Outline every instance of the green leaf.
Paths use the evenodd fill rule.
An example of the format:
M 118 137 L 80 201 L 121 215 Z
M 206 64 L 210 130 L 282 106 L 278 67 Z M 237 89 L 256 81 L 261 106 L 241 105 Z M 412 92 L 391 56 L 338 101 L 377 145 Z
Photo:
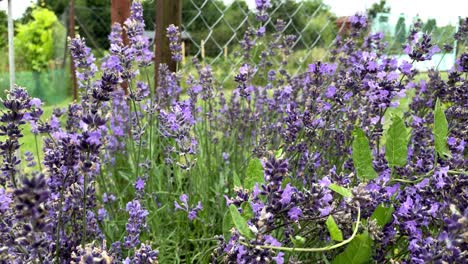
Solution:
M 234 226 L 230 212 L 231 211 L 226 211 L 223 218 L 223 226 L 222 224 L 224 238 L 228 241 L 230 239 L 231 235 L 231 230 Z
M 235 205 L 231 204 L 229 208 L 233 223 L 241 235 L 242 235 L 247 238 L 251 239 L 253 238 L 253 234 L 249 227 L 247 223 L 247 220 L 242 217 L 237 208 Z
M 244 181 L 244 187 L 249 190 L 252 190 L 256 183 L 260 183 L 259 184 L 264 182 L 264 176 L 263 167 L 261 161 L 257 158 L 253 158 L 255 159 L 251 159 L 248 165 L 246 173 L 246 177 Z
M 448 123 L 440 102 L 438 98 L 435 105 L 434 118 L 434 129 L 433 129 L 435 145 L 436 152 L 443 158 L 451 156 L 450 151 L 447 144 L 448 128 Z
M 331 183 L 328 187 L 328 188 L 341 195 L 344 197 L 351 197 L 353 196 L 351 191 L 346 188 L 333 183 Z
M 343 241 L 343 235 L 341 231 L 337 225 L 332 215 L 329 215 L 326 221 L 326 225 L 330 234 L 331 238 L 336 241 Z
M 378 225 L 382 227 L 383 227 L 392 220 L 392 214 L 394 211 L 394 206 L 386 207 L 382 204 L 380 204 L 375 210 L 371 216 L 371 220 L 372 219 L 376 220 Z
M 242 215 L 245 220 L 250 220 L 253 216 L 254 215 L 253 210 L 249 202 L 243 202 L 241 205 L 242 211 L 243 209 Z
M 281 148 L 276 151 L 275 152 L 275 157 L 276 159 L 280 159 L 282 157 L 283 153 L 283 149 Z
M 332 264 L 362 264 L 369 263 L 371 259 L 372 249 L 372 240 L 367 232 L 365 232 L 356 236 L 349 244 L 346 249 L 333 260 Z
M 353 162 L 357 172 L 357 176 L 361 179 L 366 179 L 368 180 L 376 178 L 378 176 L 372 166 L 372 154 L 369 146 L 369 142 L 363 130 L 359 128 L 356 128 L 353 133 L 354 135 L 354 139 L 352 145 L 352 156 Z
M 292 241 L 294 246 L 296 247 L 300 247 L 304 245 L 306 241 L 306 239 L 304 237 L 300 236 L 296 235 L 298 236 L 295 236 L 294 238 L 290 236 L 291 240 Z
M 233 183 L 234 187 L 242 187 L 242 184 L 240 179 L 237 173 L 234 170 L 233 175 Z
M 388 162 L 390 167 L 398 166 L 401 167 L 406 165 L 407 159 L 408 148 L 408 144 L 409 136 L 408 138 L 409 131 L 400 117 L 395 115 L 392 119 L 393 121 L 391 125 L 386 134 L 386 141 L 385 156 Z

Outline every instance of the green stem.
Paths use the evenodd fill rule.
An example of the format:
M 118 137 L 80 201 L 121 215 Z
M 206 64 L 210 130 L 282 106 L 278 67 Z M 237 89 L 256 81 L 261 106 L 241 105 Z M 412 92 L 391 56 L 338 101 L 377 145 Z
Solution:
M 361 213 L 359 205 L 357 208 L 358 212 L 355 229 L 354 230 L 352 236 L 345 240 L 337 244 L 320 248 L 295 248 L 287 247 L 271 246 L 265 245 L 261 246 L 257 245 L 253 245 L 246 243 L 242 242 L 240 243 L 246 246 L 255 247 L 256 247 L 264 249 L 268 249 L 285 251 L 292 252 L 320 252 L 332 250 L 343 246 L 351 242 L 355 237 L 356 236 L 359 229 L 360 223 L 360 221 Z
M 460 171 L 448 170 L 448 173 L 453 174 L 467 174 L 467 171 Z
M 57 228 L 56 247 L 56 257 L 57 263 L 60 263 L 60 237 L 62 221 L 62 210 L 63 202 L 63 188 L 61 188 L 60 193 L 60 200 L 58 220 Z
M 135 163 L 136 169 L 136 179 L 139 175 L 139 167 L 142 145 L 142 138 L 139 138 L 138 151 L 137 150 L 136 165 Z M 143 130 L 139 116 L 139 115 L 135 101 L 132 97 L 131 100 L 135 113 L 135 115 L 137 123 L 139 129 L 139 133 Z M 134 94 L 131 87 L 131 83 L 130 82 L 128 86 L 131 94 Z
M 86 241 L 87 237 L 87 211 L 86 206 L 87 208 L 87 188 L 88 180 L 87 173 L 89 173 L 85 171 L 83 174 L 84 179 L 83 190 L 83 208 L 84 214 L 83 212 L 82 231 L 83 235 L 82 244 L 83 249 L 85 246 Z M 88 151 L 86 160 L 89 160 L 90 152 Z
M 42 169 L 40 156 L 38 142 L 37 138 L 37 134 L 34 135 L 35 139 L 36 155 L 38 165 L 41 172 L 42 172 Z

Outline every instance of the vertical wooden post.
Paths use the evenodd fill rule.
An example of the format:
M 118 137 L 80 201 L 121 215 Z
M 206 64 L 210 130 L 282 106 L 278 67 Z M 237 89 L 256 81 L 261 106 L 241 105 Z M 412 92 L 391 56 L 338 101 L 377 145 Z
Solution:
M 201 55 L 203 61 L 205 58 L 205 41 L 203 40 L 201 40 Z
M 228 55 L 228 49 L 227 44 L 224 48 L 224 60 L 227 61 Z
M 111 28 L 114 23 L 118 23 L 122 25 L 123 28 L 123 26 L 125 21 L 130 15 L 131 4 L 131 0 L 111 0 Z M 122 38 L 124 45 L 128 45 L 129 42 L 128 37 L 125 31 L 126 30 L 122 30 Z M 120 85 L 124 89 L 126 96 L 128 93 L 128 83 L 124 82 Z
M 8 42 L 9 60 L 9 64 L 10 84 L 10 89 L 13 89 L 15 82 L 15 69 L 14 48 L 14 33 L 13 22 L 12 5 L 11 0 L 8 0 Z
M 186 50 L 185 46 L 185 42 L 183 40 L 181 44 L 182 52 L 182 65 L 185 65 L 186 59 L 185 55 L 186 53 L 185 48 Z
M 130 17 L 131 0 L 111 0 L 111 27 L 114 23 L 118 23 L 123 26 L 124 23 L 127 18 Z M 125 45 L 129 44 L 128 43 L 128 38 L 124 30 L 122 32 L 122 38 Z
M 159 75 L 159 65 L 163 63 L 167 64 L 170 70 L 175 72 L 177 69 L 177 63 L 171 59 L 171 53 L 169 47 L 169 41 L 166 35 L 166 30 L 169 25 L 173 24 L 181 29 L 181 12 L 182 4 L 181 0 L 156 0 L 156 14 L 155 45 L 155 89 L 157 86 Z
M 70 0 L 69 11 L 69 37 L 74 39 L 75 35 L 75 7 L 74 0 Z M 70 55 L 70 72 L 72 79 L 73 99 L 76 101 L 78 97 L 77 79 L 76 77 L 75 66 L 73 60 Z

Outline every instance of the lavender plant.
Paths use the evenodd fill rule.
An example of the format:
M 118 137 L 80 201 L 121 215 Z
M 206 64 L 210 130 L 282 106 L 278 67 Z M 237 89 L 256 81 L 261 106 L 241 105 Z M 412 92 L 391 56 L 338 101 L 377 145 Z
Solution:
M 247 30 L 241 42 L 244 62 L 236 72 L 234 90 L 223 87 L 214 79 L 212 67 L 193 58 L 195 73 L 184 76 L 183 71 L 171 72 L 165 64 L 160 66 L 157 84 L 152 82 L 152 54 L 144 29 L 141 2 L 133 1 L 130 19 L 122 25 L 114 24 L 109 38 L 111 47 L 98 68 L 85 40 L 79 37 L 70 39 L 69 46 L 81 88 L 81 101 L 72 103 L 64 110 L 57 109 L 50 118 L 43 117 L 41 100 L 29 96 L 24 88 L 15 87 L 2 102 L 4 106 L 0 127 L 2 164 L 0 182 L 0 262 L 8 263 L 288 263 L 462 263 L 467 256 L 467 142 L 466 116 L 468 101 L 466 52 L 461 55 L 445 80 L 435 68 L 428 72 L 427 78 L 417 81 L 416 63 L 427 60 L 440 51 L 428 35 L 420 33 L 418 23 L 413 26 L 403 50 L 412 61 L 401 61 L 385 55 L 386 45 L 381 34 L 368 34 L 366 17 L 358 14 L 352 17 L 350 33 L 338 37 L 327 61 L 311 62 L 306 70 L 294 75 L 287 66 L 296 36 L 283 35 L 285 22 L 278 20 L 273 32 L 265 32 L 270 1 L 256 1 L 258 23 Z M 36 138 L 43 140 L 42 153 L 25 153 L 26 166 L 38 165 L 38 171 L 25 170 L 17 150 L 21 148 L 22 128 L 28 121 Z M 173 61 L 181 62 L 180 31 L 171 25 L 167 30 Z M 408 94 L 414 94 L 407 112 L 400 115 L 389 112 Z M 455 37 L 460 43 L 467 39 L 468 19 L 464 19 Z M 122 31 L 128 35 L 129 45 L 122 43 Z

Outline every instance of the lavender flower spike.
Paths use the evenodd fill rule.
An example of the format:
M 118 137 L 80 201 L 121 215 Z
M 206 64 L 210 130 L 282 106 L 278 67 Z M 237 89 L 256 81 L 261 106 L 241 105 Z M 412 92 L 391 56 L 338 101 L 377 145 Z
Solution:
M 172 59 L 177 62 L 181 61 L 182 59 L 182 49 L 180 39 L 180 32 L 178 27 L 172 24 L 167 28 L 167 36 L 169 40 L 169 47 L 172 55 Z

